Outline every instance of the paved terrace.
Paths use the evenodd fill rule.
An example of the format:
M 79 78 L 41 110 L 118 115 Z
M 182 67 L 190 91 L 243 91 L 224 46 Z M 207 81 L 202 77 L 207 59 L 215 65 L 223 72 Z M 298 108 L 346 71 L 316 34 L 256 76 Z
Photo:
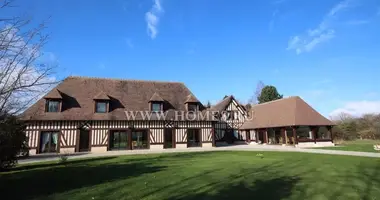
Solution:
M 380 153 L 363 152 L 332 150 L 318 149 L 298 148 L 287 146 L 263 145 L 233 145 L 235 146 L 230 146 L 203 148 L 174 149 L 152 150 L 136 150 L 114 151 L 110 151 L 103 153 L 78 153 L 72 154 L 68 156 L 70 160 L 73 159 L 88 158 L 110 156 L 128 155 L 145 154 L 175 153 L 178 152 L 195 152 L 218 151 L 254 151 L 258 152 L 269 151 L 292 152 L 316 153 L 319 154 L 343 155 L 354 156 L 371 157 L 380 158 Z M 51 161 L 58 160 L 59 156 L 56 154 L 44 155 L 43 153 L 38 155 L 33 155 L 26 159 L 19 160 L 20 164 L 32 163 L 46 161 Z

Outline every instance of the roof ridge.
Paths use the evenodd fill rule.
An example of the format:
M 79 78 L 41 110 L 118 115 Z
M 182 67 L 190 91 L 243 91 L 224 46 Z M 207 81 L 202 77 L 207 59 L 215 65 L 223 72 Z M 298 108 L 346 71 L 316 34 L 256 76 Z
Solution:
M 131 79 L 115 78 L 109 78 L 99 77 L 81 76 L 76 76 L 70 75 L 72 76 L 68 76 L 66 79 L 72 78 L 83 79 L 103 80 L 116 81 L 128 81 L 141 82 L 145 82 L 162 83 L 177 83 L 185 85 L 183 82 L 177 81 L 170 81 L 152 80 Z
M 290 96 L 288 97 L 279 99 L 263 103 L 254 105 L 254 108 L 256 106 L 265 105 L 276 102 L 284 100 L 286 100 L 294 98 L 301 98 L 298 96 Z
M 221 103 L 225 101 L 226 101 L 227 98 L 233 95 L 229 95 L 229 96 L 225 98 L 218 101 L 218 102 L 211 106 L 212 107 L 216 106 Z

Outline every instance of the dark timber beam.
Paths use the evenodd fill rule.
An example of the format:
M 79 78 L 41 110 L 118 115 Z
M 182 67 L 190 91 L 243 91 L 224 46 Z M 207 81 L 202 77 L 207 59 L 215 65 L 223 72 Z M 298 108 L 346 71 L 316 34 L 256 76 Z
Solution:
M 215 134 L 215 128 L 213 124 L 212 131 L 212 146 L 215 147 L 216 147 Z
M 290 127 L 292 128 L 293 136 L 294 145 L 297 145 L 298 143 L 296 131 L 296 127 L 294 126 Z
M 258 142 L 258 138 L 259 132 L 258 134 L 258 129 L 253 130 L 255 131 L 255 138 L 257 144 Z
M 316 136 L 317 132 L 315 131 L 317 131 L 317 127 L 313 126 L 310 126 L 310 130 L 312 131 L 312 140 L 313 138 L 315 145 L 316 143 L 317 137 Z
M 286 131 L 285 127 L 282 127 L 281 130 L 282 144 L 285 145 L 286 143 Z

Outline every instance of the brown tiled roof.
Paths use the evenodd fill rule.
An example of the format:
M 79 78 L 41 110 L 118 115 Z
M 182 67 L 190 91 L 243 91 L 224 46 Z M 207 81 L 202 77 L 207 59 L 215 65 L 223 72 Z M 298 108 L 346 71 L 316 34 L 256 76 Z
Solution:
M 53 89 L 44 96 L 45 99 L 62 99 L 62 96 L 59 90 L 55 89 Z
M 62 112 L 54 113 L 45 112 L 45 100 L 41 99 L 29 108 L 21 115 L 23 120 L 127 120 L 126 116 L 124 111 L 149 111 L 149 99 L 157 92 L 164 101 L 164 110 L 172 112 L 175 110 L 182 111 L 186 111 L 185 103 L 188 99 L 189 95 L 193 95 L 189 89 L 184 84 L 180 82 L 145 81 L 139 80 L 126 80 L 99 78 L 78 77 L 68 77 L 52 90 L 60 90 L 62 97 Z M 101 92 L 106 93 L 110 99 L 110 113 L 94 113 L 94 102 L 93 98 Z M 138 116 L 136 119 L 140 119 Z
M 150 99 L 150 101 L 164 101 L 160 95 L 156 92 L 155 92 Z
M 110 100 L 109 96 L 107 95 L 102 91 L 101 91 L 96 95 L 95 96 L 93 99 L 96 100 Z
M 236 100 L 234 101 L 239 105 L 245 110 L 246 110 L 245 106 L 243 106 L 240 102 L 235 99 L 233 95 L 232 95 L 225 97 L 225 98 L 216 104 L 212 106 L 211 106 L 210 110 L 217 111 L 222 111 L 226 109 L 226 108 L 232 100 Z
M 184 102 L 187 103 L 199 103 L 200 102 L 193 94 L 189 94 L 187 97 L 186 101 Z
M 298 126 L 303 126 L 301 125 L 310 126 L 335 125 L 332 122 L 323 116 L 315 110 L 303 100 L 299 97 L 291 97 L 256 105 L 252 107 L 252 119 L 244 123 L 240 129 L 272 128 L 273 127 Z

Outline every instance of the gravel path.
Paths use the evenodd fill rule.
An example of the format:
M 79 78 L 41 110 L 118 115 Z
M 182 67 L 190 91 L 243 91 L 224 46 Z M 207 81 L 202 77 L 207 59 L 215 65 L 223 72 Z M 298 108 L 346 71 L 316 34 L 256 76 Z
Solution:
M 296 152 L 315 153 L 320 154 L 343 155 L 354 156 L 371 157 L 380 158 L 380 153 L 363 152 L 347 151 L 336 150 L 314 149 L 298 148 L 282 146 L 266 145 L 237 145 L 235 146 L 228 146 L 213 148 L 200 148 L 178 149 L 149 150 L 137 150 L 115 151 L 110 151 L 103 153 L 77 153 L 69 156 L 69 159 L 90 158 L 96 157 L 113 156 L 125 155 L 146 154 L 168 153 L 181 152 L 194 152 L 217 151 L 269 151 L 292 152 Z M 40 154 L 38 155 L 30 156 L 28 159 L 19 160 L 19 164 L 33 163 L 45 161 L 53 161 L 59 159 L 57 155 L 53 154 L 47 155 Z

